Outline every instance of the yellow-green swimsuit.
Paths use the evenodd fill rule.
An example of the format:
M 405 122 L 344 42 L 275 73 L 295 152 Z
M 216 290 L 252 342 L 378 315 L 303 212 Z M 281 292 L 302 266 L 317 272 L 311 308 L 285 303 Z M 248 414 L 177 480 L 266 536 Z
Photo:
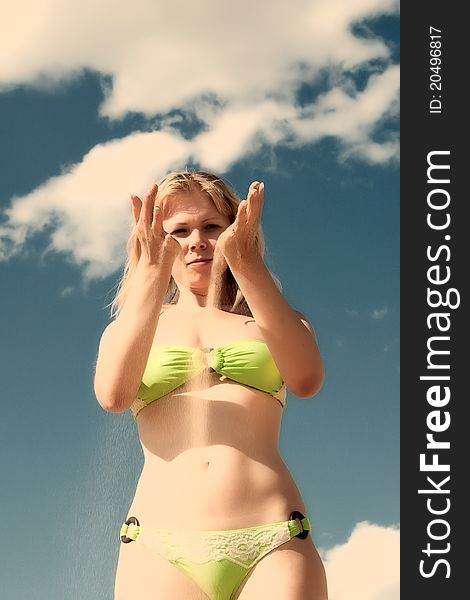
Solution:
M 216 348 L 202 349 L 179 345 L 169 346 L 155 346 L 151 349 L 136 400 L 131 407 L 134 417 L 146 406 L 169 393 L 207 369 L 214 371 L 229 379 L 271 394 L 284 407 L 286 398 L 286 389 L 276 364 L 265 342 L 255 339 L 247 339 Z
M 249 572 L 265 555 L 294 537 L 305 537 L 311 529 L 309 519 L 295 510 L 290 516 L 289 520 L 240 529 L 220 531 L 162 530 L 143 528 L 135 517 L 129 518 L 122 526 L 120 534 L 123 542 L 138 541 L 145 544 L 170 562 L 196 582 L 211 600 L 232 600 L 241 584 Z M 131 408 L 134 418 L 145 407 L 174 390 L 207 369 L 239 383 L 272 394 L 284 408 L 286 399 L 286 386 L 266 343 L 255 339 L 247 339 L 216 348 L 202 349 L 185 346 L 155 346 L 151 349 L 137 398 Z
M 203 590 L 210 600 L 233 600 L 238 589 L 252 568 L 268 553 L 295 537 L 306 537 L 311 528 L 308 518 L 298 512 L 292 512 L 290 520 L 240 529 L 217 531 L 193 531 L 149 529 L 140 525 L 135 517 L 131 517 L 122 525 L 120 533 L 122 542 L 136 541 L 143 544 L 163 557 L 188 576 Z

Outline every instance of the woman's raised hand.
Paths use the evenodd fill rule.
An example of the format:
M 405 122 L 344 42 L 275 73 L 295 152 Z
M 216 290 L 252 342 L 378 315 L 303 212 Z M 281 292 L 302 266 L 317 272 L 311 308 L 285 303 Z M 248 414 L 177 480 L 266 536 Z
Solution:
M 247 199 L 240 202 L 235 220 L 219 237 L 217 241 L 217 246 L 224 256 L 229 265 L 234 265 L 260 256 L 256 241 L 256 236 L 261 221 L 261 217 L 264 199 L 264 183 L 260 183 L 256 181 L 250 185 L 248 193 Z
M 137 195 L 132 195 L 131 199 L 138 243 L 140 246 L 140 260 L 143 260 L 150 265 L 172 265 L 181 248 L 177 240 L 163 229 L 161 206 L 157 202 L 158 184 L 153 184 L 142 202 Z

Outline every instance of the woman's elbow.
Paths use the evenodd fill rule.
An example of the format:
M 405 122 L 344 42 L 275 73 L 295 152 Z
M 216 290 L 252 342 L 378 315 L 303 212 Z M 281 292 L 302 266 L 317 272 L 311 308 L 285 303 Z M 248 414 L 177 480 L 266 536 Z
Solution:
M 95 384 L 94 389 L 96 398 L 101 407 L 106 411 L 112 413 L 120 413 L 126 411 L 129 407 L 129 403 L 124 400 L 119 394 L 113 393 L 108 390 L 104 390 Z
M 292 390 L 295 395 L 300 398 L 310 398 L 316 395 L 321 389 L 323 385 L 324 381 L 324 372 L 323 367 L 319 371 L 313 374 L 309 377 L 303 380 L 297 385 L 295 390 Z
M 125 411 L 127 409 L 123 409 L 121 404 L 115 402 L 109 401 L 100 401 L 98 398 L 98 401 L 100 405 L 106 412 L 113 413 L 120 413 Z

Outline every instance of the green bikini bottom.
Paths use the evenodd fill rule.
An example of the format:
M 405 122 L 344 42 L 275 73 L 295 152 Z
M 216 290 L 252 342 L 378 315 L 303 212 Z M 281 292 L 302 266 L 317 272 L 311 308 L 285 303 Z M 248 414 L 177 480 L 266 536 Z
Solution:
M 159 555 L 167 560 L 188 576 L 203 590 L 210 600 L 232 600 L 241 584 L 249 572 L 265 555 L 294 537 L 305 538 L 311 529 L 309 519 L 296 510 L 290 516 L 289 520 L 263 525 L 239 529 L 216 531 L 190 531 L 150 529 L 141 526 L 135 517 L 130 517 L 121 527 L 120 536 L 123 543 L 137 541 L 144 544 Z

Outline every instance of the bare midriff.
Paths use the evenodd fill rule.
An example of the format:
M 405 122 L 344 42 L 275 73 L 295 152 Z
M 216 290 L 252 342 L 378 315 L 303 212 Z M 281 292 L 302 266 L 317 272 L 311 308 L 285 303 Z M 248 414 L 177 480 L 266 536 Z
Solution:
M 143 409 L 136 418 L 144 456 L 144 465 L 129 513 L 147 526 L 164 529 L 224 530 L 286 520 L 294 509 L 307 513 L 299 491 L 279 453 L 278 442 L 282 411 L 281 403 L 269 394 L 221 378 L 217 374 L 208 372 Z

